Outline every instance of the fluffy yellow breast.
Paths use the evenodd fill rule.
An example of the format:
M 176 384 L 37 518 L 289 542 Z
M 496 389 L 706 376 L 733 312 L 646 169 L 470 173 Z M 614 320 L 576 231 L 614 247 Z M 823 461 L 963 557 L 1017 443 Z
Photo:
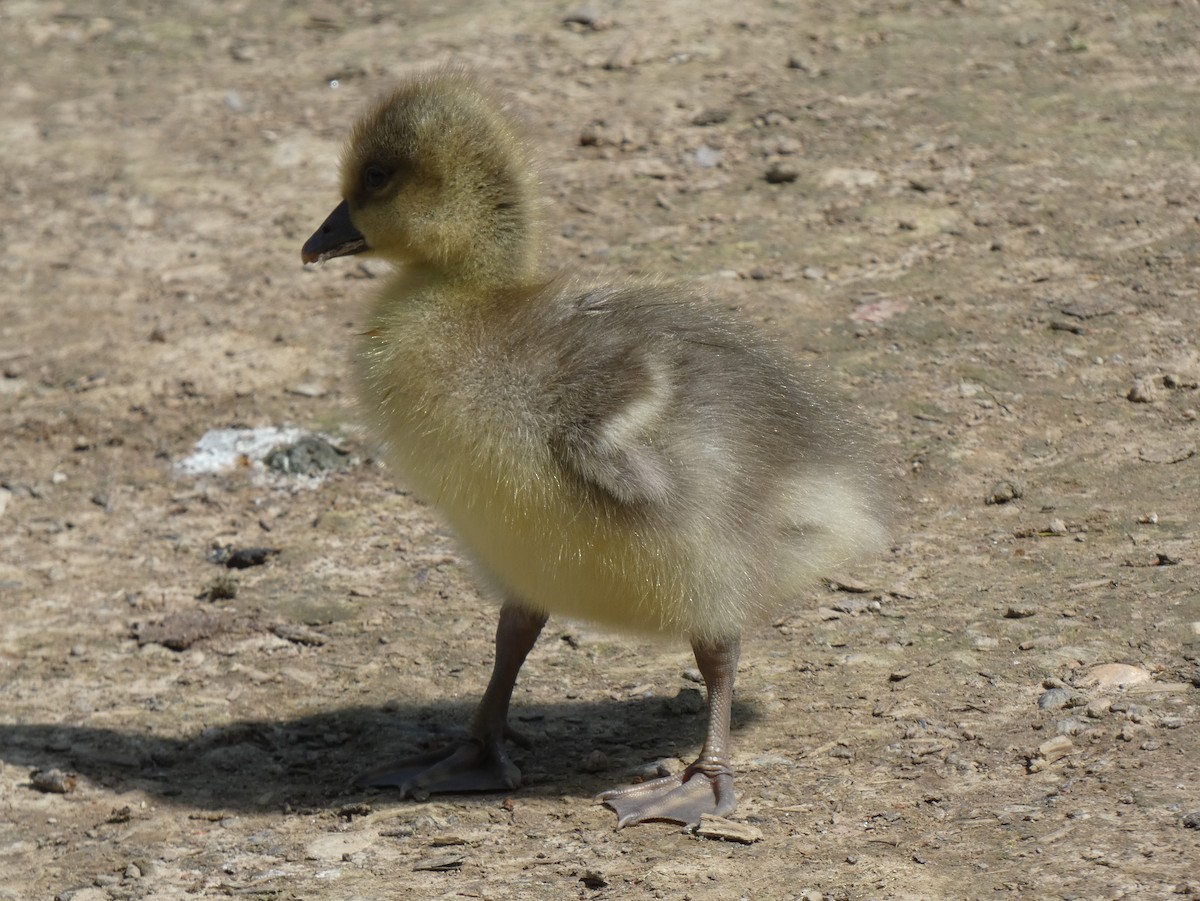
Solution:
M 714 618 L 704 613 L 688 548 L 678 537 L 646 517 L 599 502 L 561 470 L 550 451 L 544 391 L 546 362 L 510 356 L 482 308 L 468 311 L 454 304 L 396 304 L 393 297 L 405 288 L 398 282 L 379 300 L 358 354 L 364 401 L 398 473 L 418 495 L 440 511 L 495 589 L 549 613 L 591 621 L 623 630 L 657 634 L 692 634 Z

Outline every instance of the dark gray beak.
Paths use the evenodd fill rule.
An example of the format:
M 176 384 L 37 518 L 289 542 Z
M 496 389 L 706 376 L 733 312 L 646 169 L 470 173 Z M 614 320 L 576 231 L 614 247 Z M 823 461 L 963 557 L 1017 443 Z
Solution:
M 303 263 L 319 263 L 334 257 L 356 254 L 369 249 L 364 238 L 351 221 L 347 202 L 343 200 L 331 213 L 322 225 L 304 244 L 301 253 Z

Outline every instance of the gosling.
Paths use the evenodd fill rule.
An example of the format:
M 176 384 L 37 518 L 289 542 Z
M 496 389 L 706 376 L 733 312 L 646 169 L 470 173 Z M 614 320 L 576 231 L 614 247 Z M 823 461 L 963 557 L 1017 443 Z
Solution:
M 499 105 L 465 72 L 443 71 L 410 80 L 378 103 L 354 128 L 341 163 L 341 202 L 301 249 L 305 264 L 351 254 L 373 253 L 396 267 L 371 306 L 357 360 L 364 405 L 403 480 L 442 512 L 500 604 L 493 674 L 461 744 L 396 761 L 362 776 L 361 784 L 398 787 L 403 795 L 516 789 L 522 777 L 506 750 L 506 740 L 522 740 L 507 722 L 511 695 L 521 666 L 551 613 L 628 633 L 687 639 L 708 692 L 707 733 L 700 756 L 680 773 L 605 792 L 595 799 L 616 811 L 618 827 L 651 820 L 696 824 L 704 813 L 727 815 L 736 807 L 730 749 L 730 714 L 742 629 L 792 601 L 817 575 L 881 547 L 885 535 L 856 451 L 853 427 L 789 359 L 753 329 L 685 290 L 654 283 L 586 284 L 541 268 L 538 190 L 523 143 Z

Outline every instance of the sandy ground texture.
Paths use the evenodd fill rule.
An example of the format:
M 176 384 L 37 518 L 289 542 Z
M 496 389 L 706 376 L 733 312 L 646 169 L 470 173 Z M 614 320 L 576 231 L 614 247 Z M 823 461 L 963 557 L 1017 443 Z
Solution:
M 1176 2 L 806 0 L 715 4 L 400 2 L 93 4 L 7 0 L 0 7 L 0 370 L 0 899 L 373 898 L 617 899 L 1140 898 L 1200 896 L 1200 455 L 1200 129 L 1200 3 Z M 459 730 L 488 677 L 495 607 L 478 593 L 450 534 L 388 475 L 357 423 L 346 355 L 380 268 L 351 259 L 305 272 L 298 247 L 337 201 L 336 162 L 347 127 L 369 100 L 406 73 L 449 60 L 468 64 L 508 94 L 541 154 L 553 259 L 586 275 L 658 273 L 689 280 L 776 331 L 799 356 L 824 366 L 871 423 L 895 500 L 894 544 L 746 635 L 734 729 L 743 844 L 654 824 L 614 832 L 614 815 L 590 802 L 595 792 L 694 757 L 701 737 L 700 694 L 684 647 L 635 643 L 576 624 L 553 621 L 526 667 L 515 698 L 517 724 L 536 738 L 521 791 L 411 802 L 348 787 L 356 771 Z M 233 427 L 323 433 L 338 447 L 315 477 L 241 464 L 215 474 L 181 466 L 207 431 Z

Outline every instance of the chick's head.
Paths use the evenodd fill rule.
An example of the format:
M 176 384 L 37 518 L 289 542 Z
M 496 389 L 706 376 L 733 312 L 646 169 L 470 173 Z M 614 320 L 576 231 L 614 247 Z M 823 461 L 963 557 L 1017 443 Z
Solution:
M 306 261 L 369 250 L 397 264 L 419 265 L 479 281 L 528 278 L 533 261 L 535 239 L 534 180 L 519 137 L 497 105 L 464 73 L 444 73 L 412 81 L 384 98 L 357 123 L 344 153 L 341 171 L 344 202 L 305 246 Z

